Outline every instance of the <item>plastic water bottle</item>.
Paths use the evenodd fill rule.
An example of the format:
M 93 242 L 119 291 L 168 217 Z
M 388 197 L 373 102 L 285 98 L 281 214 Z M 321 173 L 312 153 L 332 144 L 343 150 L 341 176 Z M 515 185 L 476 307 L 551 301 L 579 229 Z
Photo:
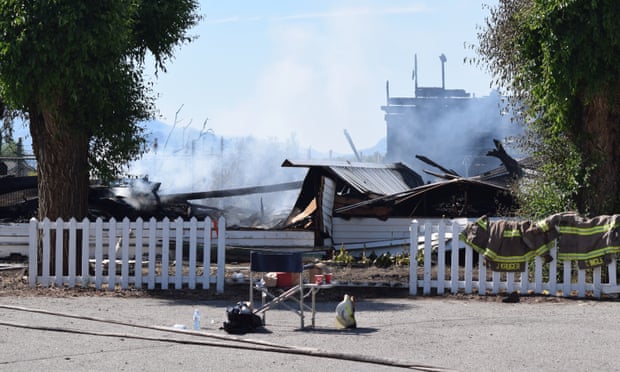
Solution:
M 195 309 L 193 315 L 193 329 L 196 330 L 200 330 L 200 313 L 198 309 Z

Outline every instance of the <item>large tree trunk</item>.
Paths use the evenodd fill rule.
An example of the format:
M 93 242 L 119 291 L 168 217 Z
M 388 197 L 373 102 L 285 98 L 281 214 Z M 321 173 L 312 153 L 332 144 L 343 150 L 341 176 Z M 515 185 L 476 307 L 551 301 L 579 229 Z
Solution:
M 54 222 L 58 217 L 66 221 L 74 217 L 79 221 L 86 217 L 88 212 L 88 185 L 89 181 L 88 162 L 88 137 L 80 131 L 57 122 L 52 115 L 30 112 L 30 130 L 33 144 L 33 148 L 37 161 L 39 207 L 38 214 L 40 221 L 47 217 Z M 68 233 L 63 238 L 63 270 L 65 276 L 68 272 Z M 79 274 L 81 265 L 81 250 L 77 249 L 76 265 Z M 54 255 L 55 249 L 52 249 L 50 273 L 54 273 Z M 76 244 L 82 239 L 78 236 Z M 56 241 L 54 237 L 52 244 Z
M 36 114 L 30 113 L 30 131 L 32 136 L 33 148 L 37 161 L 38 188 L 39 198 L 39 218 L 42 219 L 46 217 L 52 220 L 60 218 L 67 220 L 73 217 L 80 220 L 88 215 L 88 185 L 89 181 L 88 162 L 88 137 L 80 131 L 55 122 L 51 115 Z
M 619 94 L 606 96 L 599 96 L 588 102 L 583 111 L 583 121 L 586 138 L 583 143 L 577 144 L 588 157 L 590 161 L 594 161 L 597 165 L 590 178 L 590 184 L 582 193 L 579 198 L 580 202 L 578 206 L 580 210 L 594 216 L 605 214 L 614 214 L 620 212 L 620 113 L 617 106 Z

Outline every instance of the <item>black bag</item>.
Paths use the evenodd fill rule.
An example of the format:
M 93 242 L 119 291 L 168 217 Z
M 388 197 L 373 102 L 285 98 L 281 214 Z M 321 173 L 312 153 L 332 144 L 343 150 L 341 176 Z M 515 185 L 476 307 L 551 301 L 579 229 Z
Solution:
M 257 315 L 252 313 L 251 309 L 243 302 L 239 302 L 233 306 L 228 306 L 226 310 L 228 320 L 224 322 L 223 329 L 230 334 L 243 334 L 254 331 L 258 328 L 263 326 L 261 318 Z

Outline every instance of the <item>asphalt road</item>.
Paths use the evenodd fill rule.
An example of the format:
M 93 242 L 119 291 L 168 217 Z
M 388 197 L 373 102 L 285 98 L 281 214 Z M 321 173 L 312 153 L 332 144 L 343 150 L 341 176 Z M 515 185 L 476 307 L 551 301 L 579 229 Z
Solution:
M 152 298 L 78 297 L 57 298 L 47 297 L 0 297 L 0 371 L 231 371 L 394 371 L 403 369 L 388 363 L 407 365 L 423 370 L 497 371 L 614 371 L 620 369 L 620 355 L 618 351 L 620 302 L 605 302 L 582 300 L 535 301 L 507 304 L 495 298 L 481 299 L 430 298 L 370 299 L 358 302 L 356 315 L 358 328 L 354 330 L 336 330 L 335 325 L 335 302 L 322 302 L 317 305 L 316 329 L 300 331 L 298 316 L 282 308 L 267 312 L 267 323 L 263 331 L 242 336 L 244 342 L 233 342 L 224 338 L 232 337 L 219 328 L 226 317 L 225 308 L 231 302 Z M 130 327 L 122 324 L 72 318 L 6 308 L 21 307 L 157 328 Z M 170 332 L 176 324 L 191 327 L 194 308 L 201 311 L 201 337 L 186 331 Z M 265 346 L 258 342 L 278 344 Z

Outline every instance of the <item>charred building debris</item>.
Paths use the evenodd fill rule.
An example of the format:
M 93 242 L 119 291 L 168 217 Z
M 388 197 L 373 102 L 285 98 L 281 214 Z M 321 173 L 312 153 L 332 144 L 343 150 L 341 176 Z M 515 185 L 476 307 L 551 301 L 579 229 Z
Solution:
M 385 220 L 392 218 L 431 217 L 455 218 L 460 217 L 476 217 L 481 215 L 506 216 L 514 215 L 517 208 L 517 203 L 511 191 L 511 185 L 515 180 L 504 165 L 477 177 L 465 178 L 449 172 L 447 178 L 433 183 L 424 184 L 421 176 L 403 163 L 379 164 L 321 161 L 300 161 L 284 160 L 283 167 L 307 167 L 308 171 L 296 202 L 289 216 L 278 228 L 294 227 L 314 230 L 315 236 L 315 244 L 320 245 L 331 233 L 331 222 L 333 218 L 374 218 Z M 436 163 L 432 163 L 441 169 L 448 170 Z
M 21 177 L 9 176 L 0 177 L 0 221 L 13 222 L 24 222 L 33 217 L 36 217 L 38 206 L 38 197 L 37 180 L 36 176 L 25 176 Z
M 329 220 L 334 217 L 350 218 L 357 217 L 385 219 L 404 217 L 444 217 L 448 218 L 511 215 L 517 206 L 511 191 L 512 182 L 523 173 L 522 169 L 532 166 L 530 159 L 515 160 L 504 151 L 500 141 L 494 141 L 496 148 L 488 151 L 488 156 L 501 156 L 503 166 L 466 179 L 452 169 L 445 167 L 422 155 L 416 157 L 441 172 L 424 169 L 425 173 L 435 176 L 439 181 L 426 184 L 420 175 L 403 163 L 383 164 L 340 161 L 298 161 L 286 159 L 281 167 L 308 168 L 304 180 L 270 185 L 187 193 L 160 194 L 160 183 L 151 182 L 147 179 L 136 179 L 110 186 L 98 184 L 91 185 L 89 196 L 89 219 L 97 218 L 121 220 L 126 217 L 132 219 L 167 218 L 171 219 L 196 217 L 216 219 L 223 215 L 227 221 L 227 229 L 301 229 L 314 231 L 318 243 L 329 230 Z M 0 220 L 6 222 L 24 222 L 37 215 L 37 177 L 3 177 L 0 182 Z M 281 192 L 287 190 L 298 191 L 297 199 L 287 210 L 275 211 L 261 202 L 259 210 L 242 208 L 233 205 L 223 208 L 212 207 L 203 200 Z
M 501 162 L 510 176 L 511 179 L 515 180 L 523 176 L 523 171 L 520 163 L 509 155 L 504 148 L 504 147 L 500 140 L 494 139 L 493 138 L 493 142 L 496 148 L 487 152 L 486 156 L 492 156 L 498 158 Z
M 335 209 L 352 204 L 366 201 L 411 189 L 424 184 L 421 176 L 402 163 L 388 164 L 358 163 L 335 161 L 295 161 L 286 159 L 283 163 L 282 167 L 306 167 L 308 170 L 298 197 L 288 218 L 284 221 L 280 227 L 297 226 L 309 227 L 313 225 L 316 232 L 327 230 L 325 220 L 331 218 Z
M 363 217 L 385 219 L 397 217 L 474 217 L 486 214 L 496 216 L 514 214 L 518 204 L 511 192 L 511 187 L 514 180 L 511 172 L 504 166 L 474 177 L 464 178 L 427 158 L 420 156 L 446 173 L 442 175 L 442 179 L 436 182 L 424 184 L 421 177 L 403 163 L 384 164 L 319 162 L 294 162 L 287 159 L 282 166 L 304 166 L 309 168 L 304 184 L 291 214 L 284 225 L 309 220 L 322 221 L 326 207 L 330 217 Z M 317 230 L 321 230 L 323 222 L 318 222 Z M 510 157 L 520 169 L 520 163 Z
M 384 164 L 326 160 L 283 160 L 282 167 L 308 168 L 303 181 L 186 193 L 162 194 L 160 183 L 152 182 L 145 178 L 112 185 L 91 184 L 89 196 L 89 218 L 120 219 L 127 217 L 131 219 L 208 217 L 216 219 L 224 215 L 229 229 L 301 229 L 314 231 L 316 244 L 320 244 L 329 233 L 331 218 L 338 217 L 347 219 L 355 217 L 386 219 L 404 217 L 443 217 L 447 218 L 512 215 L 518 206 L 511 192 L 512 183 L 528 169 L 536 166 L 529 157 L 517 160 L 506 151 L 500 138 L 507 138 L 511 133 L 498 107 L 500 98 L 497 94 L 481 98 L 473 97 L 463 89 L 446 89 L 445 78 L 446 57 L 441 54 L 442 87 L 418 87 L 419 72 L 416 55 L 413 79 L 415 84 L 414 97 L 390 97 L 389 81 L 386 85 L 387 103 L 380 108 L 385 112 L 387 148 Z M 37 215 L 37 192 L 36 177 L 5 176 L 0 178 L 0 221 L 25 221 Z M 284 191 L 298 192 L 297 198 L 282 210 L 275 210 L 270 203 L 263 203 L 263 194 L 276 194 Z M 225 206 L 207 201 L 239 196 L 260 200 L 260 207 L 251 209 L 232 204 Z M 412 170 L 420 164 L 412 164 L 416 159 L 434 169 L 423 169 L 423 175 Z M 345 134 L 359 161 L 360 157 L 345 129 Z
M 374 215 L 379 218 L 402 217 L 456 218 L 461 217 L 471 217 L 483 214 L 487 212 L 492 215 L 511 215 L 514 211 L 516 203 L 509 189 L 487 182 L 474 179 L 460 178 L 451 179 L 428 184 L 400 193 L 373 199 L 363 202 L 353 204 L 335 209 L 336 216 L 358 216 L 369 217 Z
M 200 192 L 167 194 L 160 195 L 160 182 L 151 182 L 147 179 L 132 179 L 110 185 L 95 183 L 91 184 L 89 190 L 89 219 L 94 220 L 101 217 L 104 221 L 114 218 L 119 221 L 126 217 L 133 220 L 139 218 L 146 220 L 152 218 L 160 219 L 167 218 L 173 220 L 180 217 L 186 219 L 193 217 L 217 219 L 221 216 L 225 216 L 230 227 L 255 227 L 270 228 L 280 221 L 274 219 L 274 215 L 263 208 L 257 211 L 236 207 L 221 209 L 202 204 L 199 199 L 204 199 L 268 193 L 299 189 L 301 182 L 291 182 L 269 185 Z M 38 203 L 36 175 L 28 177 L 0 177 L 0 222 L 26 222 L 37 215 Z
M 98 184 L 91 185 L 89 196 L 89 218 L 118 219 L 180 218 L 227 218 L 227 228 L 278 229 L 299 229 L 314 230 L 319 242 L 321 236 L 329 230 L 329 219 L 336 217 L 348 218 L 359 217 L 384 219 L 403 217 L 478 217 L 482 215 L 510 215 L 516 210 L 516 202 L 511 193 L 511 184 L 532 164 L 528 158 L 517 161 L 504 151 L 500 141 L 494 141 L 496 148 L 488 151 L 488 156 L 500 156 L 503 166 L 466 179 L 452 169 L 445 167 L 422 155 L 416 157 L 440 171 L 423 170 L 438 178 L 437 182 L 425 183 L 419 174 L 403 163 L 383 164 L 340 161 L 284 160 L 282 167 L 308 168 L 304 180 L 268 185 L 188 193 L 160 194 L 161 184 L 144 179 L 136 179 L 110 186 Z M 37 207 L 36 176 L 26 177 L 3 177 L 0 182 L 0 220 L 6 222 L 25 221 L 36 216 Z M 216 208 L 202 201 L 212 199 L 283 192 L 287 190 L 298 191 L 298 197 L 288 210 L 275 211 L 261 202 L 259 211 L 236 207 Z
M 498 158 L 501 162 L 499 167 L 481 173 L 467 178 L 469 179 L 493 184 L 506 189 L 512 188 L 515 181 L 522 177 L 526 171 L 534 172 L 537 166 L 532 157 L 525 157 L 519 160 L 515 159 L 507 153 L 501 141 L 493 139 L 495 148 L 487 151 L 486 156 Z M 464 178 L 453 169 L 449 169 L 437 163 L 423 155 L 416 155 L 416 158 L 438 169 L 443 173 L 436 172 L 423 168 L 423 172 L 435 177 L 440 180 L 450 180 Z

